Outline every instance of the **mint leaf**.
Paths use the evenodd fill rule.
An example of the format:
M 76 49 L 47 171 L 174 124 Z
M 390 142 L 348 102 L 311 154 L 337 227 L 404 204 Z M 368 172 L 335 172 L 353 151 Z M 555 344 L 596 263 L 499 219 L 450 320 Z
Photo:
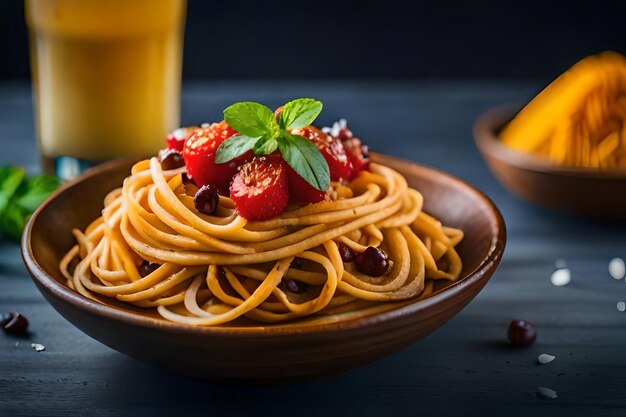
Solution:
M 273 138 L 271 139 L 257 142 L 254 147 L 254 151 L 256 155 L 266 155 L 270 154 L 276 150 L 278 146 L 278 140 Z
M 243 135 L 234 135 L 221 143 L 216 152 L 215 162 L 219 164 L 227 162 L 243 154 L 253 148 L 254 146 L 261 139 L 258 137 L 251 137 Z
M 10 166 L 6 167 L 0 167 L 0 213 L 5 209 L 9 201 L 16 191 L 24 179 L 25 173 L 24 169 L 21 167 Z
M 290 129 L 301 128 L 310 125 L 315 120 L 322 110 L 323 106 L 321 102 L 310 98 L 300 98 L 287 103 L 280 114 L 278 123 L 281 129 Z
M 232 105 L 224 110 L 224 117 L 226 122 L 235 130 L 242 135 L 259 138 L 260 137 L 272 137 L 278 130 L 278 126 L 276 123 L 273 112 L 267 107 L 255 102 L 241 102 Z
M 279 139 L 278 146 L 283 158 L 305 181 L 320 191 L 324 191 L 328 188 L 330 181 L 329 167 L 326 161 L 317 147 L 309 140 L 301 136 L 294 135 L 284 132 Z
M 26 179 L 18 188 L 10 203 L 16 205 L 28 213 L 34 212 L 50 194 L 60 186 L 60 180 L 54 176 L 46 174 L 39 174 Z

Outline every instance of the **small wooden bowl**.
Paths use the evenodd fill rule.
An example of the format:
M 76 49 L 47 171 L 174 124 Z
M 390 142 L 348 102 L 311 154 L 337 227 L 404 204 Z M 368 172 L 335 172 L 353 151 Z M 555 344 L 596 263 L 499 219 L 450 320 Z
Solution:
M 511 106 L 493 108 L 478 119 L 474 127 L 474 135 L 477 146 L 495 177 L 507 188 L 522 199 L 544 207 L 559 211 L 605 219 L 626 219 L 626 201 L 623 197 L 626 193 L 626 170 L 606 171 L 560 165 L 543 158 L 515 150 L 503 144 L 498 137 L 500 131 L 513 117 L 517 113 L 517 109 Z
M 228 379 L 264 382 L 304 380 L 344 371 L 372 361 L 417 341 L 442 325 L 472 300 L 491 277 L 501 258 L 506 240 L 505 226 L 499 211 L 487 197 L 461 180 L 439 171 L 382 155 L 373 155 L 374 159 L 403 173 L 411 184 L 424 194 L 426 210 L 448 225 L 460 228 L 467 234 L 458 249 L 465 266 L 460 280 L 424 299 L 388 304 L 346 316 L 337 317 L 336 321 L 322 324 L 309 320 L 273 325 L 226 325 L 218 327 L 192 327 L 169 322 L 150 312 L 114 302 L 103 304 L 87 299 L 67 287 L 58 267 L 61 256 L 74 245 L 70 229 L 77 227 L 82 229 L 101 212 L 104 194 L 120 185 L 130 171 L 131 161 L 114 161 L 95 168 L 77 180 L 65 185 L 51 196 L 34 214 L 26 227 L 22 242 L 22 252 L 25 263 L 38 289 L 58 312 L 82 331 L 110 347 L 137 359 L 155 363 L 178 373 L 219 380 Z

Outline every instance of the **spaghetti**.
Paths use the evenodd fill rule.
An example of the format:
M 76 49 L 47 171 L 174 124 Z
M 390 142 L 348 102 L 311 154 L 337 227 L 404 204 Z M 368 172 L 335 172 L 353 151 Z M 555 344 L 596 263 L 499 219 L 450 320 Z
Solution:
M 329 315 L 373 304 L 427 296 L 433 292 L 437 280 L 455 281 L 461 273 L 462 262 L 454 247 L 463 239 L 463 231 L 445 226 L 422 210 L 423 197 L 417 190 L 410 188 L 402 175 L 388 167 L 373 163 L 347 185 L 331 183 L 330 200 L 289 209 L 277 217 L 263 221 L 249 221 L 238 215 L 232 200 L 220 195 L 217 210 L 211 215 L 202 214 L 193 207 L 194 185 L 183 182 L 184 167 L 164 171 L 156 158 L 136 163 L 121 187 L 106 195 L 101 216 L 92 222 L 85 231 L 73 230 L 77 243 L 61 261 L 60 267 L 70 287 L 86 297 L 98 300 L 108 297 L 143 308 L 154 309 L 165 319 L 178 323 L 201 326 L 215 326 L 245 318 L 260 322 L 273 323 L 315 315 Z M 343 262 L 338 247 L 344 244 L 359 254 L 370 246 L 378 247 L 389 254 L 390 264 L 388 271 L 381 277 L 372 277 L 359 272 L 352 262 Z M 294 279 L 307 288 L 301 293 L 291 292 L 285 283 Z M 139 265 L 146 261 L 158 265 L 153 271 L 141 275 Z

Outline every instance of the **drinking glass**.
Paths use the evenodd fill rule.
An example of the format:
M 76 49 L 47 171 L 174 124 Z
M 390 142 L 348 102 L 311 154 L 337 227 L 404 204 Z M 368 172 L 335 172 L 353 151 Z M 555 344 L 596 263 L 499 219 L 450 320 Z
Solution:
M 186 0 L 25 0 L 25 14 L 29 32 L 34 106 L 37 140 L 44 170 L 66 179 L 75 176 L 94 164 L 106 160 L 124 156 L 140 158 L 153 155 L 162 147 L 166 134 L 180 125 L 180 92 L 183 40 L 186 11 Z

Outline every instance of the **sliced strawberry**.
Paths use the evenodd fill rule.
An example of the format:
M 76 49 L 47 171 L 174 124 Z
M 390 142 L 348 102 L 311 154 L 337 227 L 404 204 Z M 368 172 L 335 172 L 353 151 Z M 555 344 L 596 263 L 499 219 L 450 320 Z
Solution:
M 168 144 L 168 149 L 173 149 L 179 152 L 182 152 L 184 147 L 185 141 L 195 132 L 201 128 L 197 126 L 189 126 L 187 127 L 183 127 L 176 129 L 168 134 L 166 140 Z
M 286 165 L 289 189 L 289 193 L 291 200 L 300 203 L 313 203 L 321 201 L 325 199 L 326 192 L 317 189 L 309 184 L 288 165 Z
M 230 187 L 230 198 L 235 202 L 235 206 L 240 215 L 249 220 L 266 220 L 274 217 L 283 212 L 289 200 L 289 195 L 286 171 L 286 164 L 279 155 L 274 155 L 255 157 L 252 161 L 244 164 L 239 172 L 234 178 Z
M 312 126 L 308 126 L 301 129 L 292 129 L 291 134 L 303 136 L 312 141 L 318 148 L 328 163 L 330 172 L 330 177 L 332 181 L 348 180 L 352 170 L 345 152 L 343 145 L 340 140 Z
M 228 162 L 221 164 L 215 164 L 215 156 L 217 149 L 223 141 L 227 139 L 236 133 L 224 120 L 222 122 L 209 125 L 198 130 L 187 139 L 184 146 L 183 153 L 188 174 L 200 188 L 205 185 L 213 185 L 217 187 L 220 194 L 227 195 L 230 183 L 233 177 L 238 171 L 241 166 L 252 159 L 254 155 L 251 150 L 238 157 Z

